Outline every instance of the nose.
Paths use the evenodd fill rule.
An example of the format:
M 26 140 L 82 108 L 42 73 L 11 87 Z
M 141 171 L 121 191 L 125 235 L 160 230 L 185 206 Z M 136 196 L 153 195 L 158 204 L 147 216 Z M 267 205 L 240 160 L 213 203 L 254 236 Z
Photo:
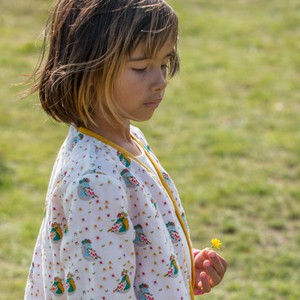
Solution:
M 163 91 L 166 87 L 168 83 L 168 81 L 166 77 L 166 71 L 161 69 L 159 69 L 155 74 L 155 80 L 153 85 L 154 91 Z

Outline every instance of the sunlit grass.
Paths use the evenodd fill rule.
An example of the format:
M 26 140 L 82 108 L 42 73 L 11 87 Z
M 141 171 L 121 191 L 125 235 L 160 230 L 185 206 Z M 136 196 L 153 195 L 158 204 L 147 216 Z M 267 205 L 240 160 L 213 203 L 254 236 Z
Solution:
M 180 50 L 182 65 L 181 74 L 172 80 L 164 101 L 152 120 L 139 125 L 145 133 L 152 147 L 177 184 L 187 213 L 192 237 L 196 247 L 207 247 L 212 237 L 221 238 L 223 245 L 220 253 L 228 259 L 229 267 L 224 282 L 204 299 L 247 300 L 253 299 L 276 300 L 298 300 L 300 296 L 300 255 L 300 194 L 299 189 L 300 167 L 300 127 L 299 123 L 300 103 L 299 77 L 300 67 L 299 44 L 300 38 L 300 6 L 299 1 L 206 0 L 171 0 L 171 4 L 177 9 L 181 22 Z M 0 124 L 1 128 L 0 151 L 0 195 L 1 199 L 0 218 L 0 281 L 1 299 L 21 300 L 35 240 L 40 226 L 48 181 L 54 160 L 67 130 L 66 126 L 53 124 L 40 110 L 36 96 L 19 101 L 17 95 L 22 88 L 13 85 L 23 80 L 19 75 L 30 73 L 35 66 L 38 53 L 35 44 L 40 45 L 39 37 L 51 1 L 21 0 L 10 1 L 3 0 L 1 4 L 0 37 Z

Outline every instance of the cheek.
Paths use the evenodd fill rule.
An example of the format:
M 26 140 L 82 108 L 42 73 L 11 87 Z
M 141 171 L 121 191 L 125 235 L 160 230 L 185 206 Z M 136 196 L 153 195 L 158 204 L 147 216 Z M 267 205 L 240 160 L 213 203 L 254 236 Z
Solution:
M 137 93 L 129 87 L 132 87 L 127 84 L 129 83 L 125 84 L 124 82 L 119 84 L 118 85 L 115 89 L 114 96 L 115 94 L 115 100 L 122 108 L 130 106 L 131 100 L 133 95 Z
M 147 76 L 144 74 L 140 74 L 136 73 L 131 70 L 126 70 L 117 78 L 114 87 L 114 93 L 116 101 L 121 104 L 121 103 L 125 103 L 130 101 L 133 97 L 137 97 L 142 96 L 147 85 Z
M 142 91 L 145 86 L 145 84 L 142 80 L 138 80 L 132 76 L 128 78 L 127 78 L 118 85 L 117 92 L 120 96 L 124 97 L 133 95 L 138 96 Z

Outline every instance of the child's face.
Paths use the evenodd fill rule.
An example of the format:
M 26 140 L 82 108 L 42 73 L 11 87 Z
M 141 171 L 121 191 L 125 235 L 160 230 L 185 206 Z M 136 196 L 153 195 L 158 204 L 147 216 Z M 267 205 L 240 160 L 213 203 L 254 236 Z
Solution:
M 169 59 L 173 52 L 173 45 L 171 41 L 167 41 L 154 57 L 147 58 L 144 54 L 145 53 L 143 44 L 139 44 L 127 61 L 124 68 L 116 78 L 114 93 L 115 98 L 121 109 L 128 115 L 125 119 L 130 119 L 136 121 L 144 121 L 150 119 L 162 100 L 167 83 L 166 74 L 167 76 L 167 66 Z

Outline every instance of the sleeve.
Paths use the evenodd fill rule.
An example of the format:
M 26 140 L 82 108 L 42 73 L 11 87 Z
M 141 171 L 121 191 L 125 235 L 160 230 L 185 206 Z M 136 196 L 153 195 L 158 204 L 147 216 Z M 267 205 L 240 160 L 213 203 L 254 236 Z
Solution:
M 117 180 L 108 176 L 100 174 L 90 174 L 78 179 L 68 188 L 63 201 L 66 218 L 66 224 L 65 232 L 61 247 L 61 260 L 63 264 L 67 294 L 78 299 L 136 299 L 134 294 L 135 258 L 134 244 L 135 232 L 128 214 L 128 209 L 126 193 Z

